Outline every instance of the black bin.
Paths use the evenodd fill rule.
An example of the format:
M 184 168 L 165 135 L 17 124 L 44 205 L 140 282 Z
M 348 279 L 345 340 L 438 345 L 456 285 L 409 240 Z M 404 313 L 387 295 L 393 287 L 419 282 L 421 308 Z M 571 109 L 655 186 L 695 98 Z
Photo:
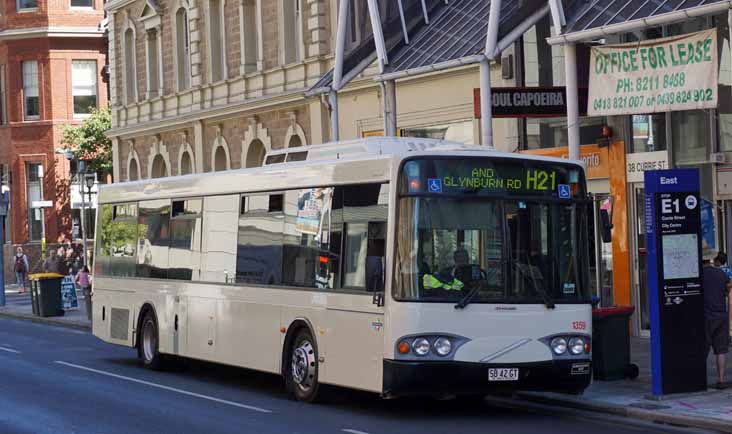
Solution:
M 31 298 L 32 311 L 33 315 L 38 316 L 39 314 L 38 291 L 38 280 L 30 280 L 30 289 L 29 293 Z
M 593 334 L 592 338 L 593 350 L 593 375 L 595 380 L 619 380 L 627 378 L 636 378 L 638 374 L 638 367 L 630 363 L 630 341 L 629 320 L 634 311 L 634 307 L 628 306 L 626 307 L 617 307 L 597 308 L 593 309 Z
M 36 298 L 38 306 L 38 315 L 42 317 L 61 316 L 65 314 L 62 308 L 61 287 L 63 276 L 55 273 L 42 273 L 30 276 L 31 280 L 36 286 Z

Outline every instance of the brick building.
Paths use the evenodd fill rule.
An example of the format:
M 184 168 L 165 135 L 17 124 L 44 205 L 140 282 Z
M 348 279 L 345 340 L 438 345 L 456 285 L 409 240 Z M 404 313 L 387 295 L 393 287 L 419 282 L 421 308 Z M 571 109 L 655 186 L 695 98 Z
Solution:
M 327 72 L 332 63 L 331 47 L 333 43 L 330 30 L 336 2 L 328 0 L 244 0 L 238 1 L 204 0 L 111 0 L 106 5 L 109 18 L 110 70 L 113 129 L 108 133 L 113 139 L 115 182 L 261 165 L 267 150 L 322 142 L 328 125 L 328 105 L 321 99 L 306 100 L 302 94 Z
M 107 106 L 107 86 L 103 79 L 107 46 L 103 28 L 103 0 L 5 0 L 0 3 L 0 145 L 0 168 L 3 178 L 3 188 L 10 191 L 10 209 L 6 224 L 6 254 L 17 245 L 24 245 L 34 266 L 37 262 L 43 237 L 50 244 L 70 241 L 72 236 L 72 212 L 70 202 L 70 163 L 55 151 L 61 147 L 63 125 L 80 123 L 89 114 L 91 107 Z M 40 201 L 50 201 L 51 206 L 43 209 L 37 207 Z

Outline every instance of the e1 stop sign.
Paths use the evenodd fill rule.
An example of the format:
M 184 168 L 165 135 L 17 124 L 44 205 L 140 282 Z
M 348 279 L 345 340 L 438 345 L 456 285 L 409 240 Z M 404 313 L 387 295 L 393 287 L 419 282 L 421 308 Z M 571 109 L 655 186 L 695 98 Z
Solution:
M 648 271 L 649 304 L 651 329 L 652 381 L 653 394 L 657 396 L 706 390 L 706 347 L 701 255 L 701 219 L 699 201 L 699 173 L 697 169 L 645 171 L 645 207 Z

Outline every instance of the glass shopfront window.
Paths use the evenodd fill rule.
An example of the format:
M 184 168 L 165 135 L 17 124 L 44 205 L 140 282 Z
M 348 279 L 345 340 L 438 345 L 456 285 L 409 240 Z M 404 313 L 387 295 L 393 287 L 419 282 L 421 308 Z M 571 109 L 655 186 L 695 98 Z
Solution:
M 530 29 L 524 34 L 520 48 L 521 56 L 520 74 L 517 78 L 517 82 L 527 87 L 538 87 L 565 86 L 564 50 L 562 46 L 551 46 L 545 41 L 552 33 L 551 19 L 547 16 Z M 568 145 L 567 126 L 566 117 L 551 117 L 549 118 L 533 118 L 519 121 L 519 131 L 522 149 L 534 149 L 560 147 Z M 602 135 L 602 128 L 606 123 L 606 119 L 602 117 L 590 117 L 582 116 L 580 120 L 580 144 L 595 144 Z M 590 47 L 579 44 L 577 48 L 578 70 L 578 85 L 582 88 L 588 87 Z

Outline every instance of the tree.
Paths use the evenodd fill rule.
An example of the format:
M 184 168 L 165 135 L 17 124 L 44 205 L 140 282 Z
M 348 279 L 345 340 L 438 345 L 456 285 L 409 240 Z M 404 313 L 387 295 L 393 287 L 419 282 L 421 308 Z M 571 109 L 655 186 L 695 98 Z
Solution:
M 69 125 L 64 127 L 63 134 L 62 143 L 70 148 L 79 159 L 87 161 L 88 169 L 101 175 L 102 180 L 107 175 L 112 173 L 113 166 L 112 149 L 111 141 L 105 134 L 111 127 L 111 111 L 107 108 L 101 109 L 94 109 L 90 117 L 83 121 L 82 125 L 74 126 Z

